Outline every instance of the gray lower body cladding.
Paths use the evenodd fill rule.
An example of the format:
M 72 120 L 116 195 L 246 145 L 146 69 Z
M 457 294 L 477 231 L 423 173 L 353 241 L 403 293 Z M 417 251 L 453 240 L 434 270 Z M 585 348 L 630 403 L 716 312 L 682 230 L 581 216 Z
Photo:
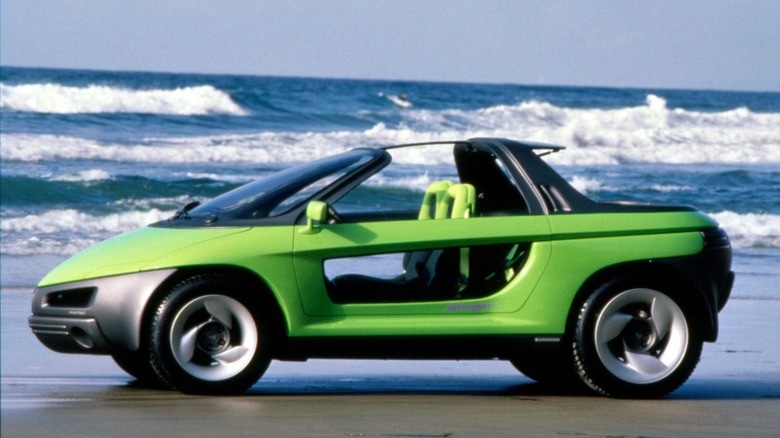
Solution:
M 173 269 L 134 273 L 125 275 L 93 279 L 76 282 L 38 288 L 34 292 L 32 307 L 32 316 L 28 319 L 32 331 L 45 346 L 55 351 L 66 353 L 99 354 L 110 354 L 116 350 L 137 350 L 140 345 L 141 324 L 144 310 L 151 296 L 160 285 L 176 271 Z

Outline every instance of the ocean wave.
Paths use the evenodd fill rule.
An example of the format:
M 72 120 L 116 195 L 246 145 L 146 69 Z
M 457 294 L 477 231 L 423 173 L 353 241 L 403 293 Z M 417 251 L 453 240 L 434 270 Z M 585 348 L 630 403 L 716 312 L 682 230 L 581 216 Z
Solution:
M 492 136 L 535 140 L 567 146 L 567 152 L 551 157 L 551 161 L 563 164 L 608 165 L 627 163 L 662 163 L 677 164 L 700 163 L 743 163 L 780 162 L 780 113 L 755 113 L 745 108 L 713 113 L 668 108 L 664 98 L 648 94 L 645 105 L 612 109 L 574 108 L 559 107 L 547 102 L 528 101 L 515 105 L 500 105 L 473 111 L 450 110 L 437 114 L 424 110 L 407 111 L 406 116 L 411 126 L 419 126 L 443 133 L 452 131 L 453 124 L 460 127 L 464 137 Z
M 366 184 L 371 187 L 382 188 L 399 188 L 424 193 L 427 188 L 435 181 L 439 181 L 444 178 L 438 175 L 434 176 L 426 172 L 414 176 L 396 177 L 387 177 L 381 173 L 378 174 L 367 180 Z
M 75 137 L 38 134 L 2 134 L 2 159 L 24 161 L 92 159 L 135 162 L 196 163 L 214 162 L 289 163 L 307 161 L 358 147 L 370 147 L 419 142 L 461 140 L 474 137 L 500 137 L 547 142 L 567 146 L 567 151 L 549 157 L 551 163 L 566 165 L 616 165 L 628 163 L 689 164 L 715 163 L 726 164 L 755 164 L 780 163 L 780 113 L 755 113 L 743 108 L 717 113 L 708 113 L 668 108 L 662 98 L 649 94 L 645 106 L 611 109 L 577 109 L 560 107 L 544 102 L 530 101 L 511 106 L 503 105 L 473 111 L 457 110 L 412 110 L 403 112 L 403 123 L 392 126 L 380 121 L 368 129 L 314 132 L 272 131 L 243 134 L 145 138 L 133 144 L 115 143 Z M 436 155 L 424 154 L 416 158 L 416 164 L 437 164 L 440 160 Z
M 145 211 L 134 211 L 98 216 L 82 212 L 75 209 L 66 209 L 64 210 L 51 210 L 41 214 L 12 218 L 4 218 L 0 225 L 0 230 L 11 233 L 18 232 L 35 232 L 47 234 L 56 233 L 119 233 L 158 221 L 170 216 L 171 212 L 166 212 L 156 209 Z
M 607 192 L 648 191 L 664 193 L 669 193 L 695 191 L 698 189 L 688 185 L 666 184 L 649 184 L 627 187 L 614 186 L 605 184 L 601 179 L 576 175 L 571 178 L 568 182 L 581 193 L 586 194 L 597 192 Z
M 1 110 L 8 111 L 66 114 L 127 113 L 155 114 L 185 116 L 220 114 L 243 116 L 249 114 L 233 101 L 229 94 L 208 85 L 167 89 L 137 90 L 97 85 L 82 87 L 74 87 L 48 83 L 46 84 L 28 84 L 12 85 L 0 84 Z
M 0 135 L 3 147 L 0 151 L 0 157 L 4 160 L 29 162 L 67 160 L 102 160 L 120 162 L 184 164 L 191 163 L 291 163 L 307 161 L 346 150 L 336 139 L 352 136 L 356 139 L 360 134 L 295 134 L 261 133 L 262 134 L 160 139 L 149 139 L 138 145 L 125 145 L 75 137 L 48 135 L 4 134 Z M 352 145 L 357 142 L 345 142 Z
M 748 213 L 742 214 L 729 211 L 710 214 L 728 233 L 732 243 L 735 248 L 780 248 L 780 215 L 753 213 Z
M 36 235 L 22 238 L 17 238 L 10 241 L 7 239 L 0 243 L 0 254 L 14 256 L 49 255 L 68 256 L 73 255 L 99 242 L 100 239 L 79 237 L 72 236 L 66 240 L 55 236 L 46 235 L 42 236 Z
M 0 243 L 0 253 L 10 255 L 54 254 L 71 255 L 114 235 L 147 225 L 170 216 L 171 212 L 154 209 L 143 211 L 131 211 L 100 216 L 86 213 L 73 209 L 50 210 L 43 213 L 16 217 L 4 218 L 0 224 L 3 237 Z
M 594 192 L 602 191 L 606 188 L 603 183 L 600 179 L 580 176 L 574 176 L 569 182 L 575 189 L 581 193 L 586 194 Z
M 74 173 L 55 176 L 50 179 L 51 181 L 66 182 L 92 182 L 113 179 L 113 175 L 106 171 L 101 169 L 91 169 Z
M 298 133 L 283 133 L 273 132 L 254 134 L 148 140 L 142 145 L 113 144 L 89 139 L 48 135 L 2 134 L 0 140 L 3 144 L 0 154 L 3 160 L 27 162 L 82 159 L 145 163 L 149 162 L 178 164 L 193 163 L 252 163 L 263 164 L 300 163 L 342 152 L 355 147 L 374 147 L 405 143 L 435 141 L 451 141 L 474 137 L 499 137 L 522 138 L 507 132 L 435 133 L 421 133 L 406 129 L 389 128 L 382 123 L 365 132 Z M 683 145 L 649 143 L 645 145 L 603 146 L 584 147 L 568 145 L 566 150 L 547 158 L 552 164 L 569 165 L 611 165 L 644 163 L 659 164 L 759 164 L 780 163 L 780 138 L 776 144 L 759 144 L 738 146 L 726 144 L 693 144 Z M 439 164 L 443 161 L 438 155 L 422 154 L 408 164 Z M 562 142 L 550 140 L 550 136 L 530 135 L 524 138 L 566 145 Z

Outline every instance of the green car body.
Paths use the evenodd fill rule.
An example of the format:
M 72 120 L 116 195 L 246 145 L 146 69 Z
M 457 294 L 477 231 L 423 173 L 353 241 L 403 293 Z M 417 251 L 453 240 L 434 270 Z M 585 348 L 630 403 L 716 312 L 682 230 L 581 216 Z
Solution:
M 38 338 L 50 348 L 67 353 L 111 354 L 133 376 L 190 392 L 242 392 L 258 379 L 271 359 L 343 358 L 508 359 L 531 378 L 546 382 L 581 382 L 599 392 L 616 396 L 662 396 L 683 383 L 697 362 L 702 342 L 717 339 L 717 312 L 726 304 L 732 283 L 729 240 L 712 219 L 690 208 L 596 203 L 578 194 L 538 157 L 561 148 L 493 138 L 453 142 L 460 186 L 476 187 L 470 212 L 426 218 L 414 211 L 337 211 L 343 198 L 389 164 L 392 152 L 427 147 L 419 145 L 352 152 L 356 157 L 308 169 L 331 167 L 323 184 L 306 181 L 283 196 L 264 191 L 273 209 L 254 207 L 253 213 L 218 214 L 209 204 L 184 209 L 171 219 L 109 239 L 69 259 L 46 276 L 36 290 L 30 324 Z M 588 333 L 604 330 L 604 308 L 589 308 L 629 290 L 632 294 L 651 297 L 646 306 L 635 303 L 618 308 L 612 318 L 629 353 L 619 353 L 615 341 L 596 343 Z M 397 275 L 375 275 L 355 269 L 368 269 L 377 257 L 381 266 L 399 265 Z M 250 351 L 239 365 L 219 358 L 226 351 Z M 199 304 L 204 296 L 223 298 L 227 310 L 213 310 L 217 304 Z M 207 316 L 201 322 L 183 322 L 197 311 Z M 236 200 L 227 195 L 221 204 L 238 211 Z M 347 267 L 347 274 L 329 272 L 331 263 Z M 637 357 L 639 370 L 621 374 Z M 261 202 L 243 192 L 241 203 Z M 501 174 L 493 178 L 485 170 L 494 165 Z M 259 335 L 246 341 L 246 330 L 257 330 Z M 679 354 L 663 352 L 680 342 Z M 651 336 L 634 346 L 630 338 Z M 523 203 L 522 211 L 513 211 L 513 202 Z M 668 295 L 675 304 L 661 305 Z

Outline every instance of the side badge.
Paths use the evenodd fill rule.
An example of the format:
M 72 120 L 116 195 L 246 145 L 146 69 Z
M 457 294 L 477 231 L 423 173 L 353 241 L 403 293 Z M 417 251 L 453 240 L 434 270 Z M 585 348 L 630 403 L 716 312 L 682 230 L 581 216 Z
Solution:
M 473 313 L 487 310 L 495 306 L 497 303 L 486 303 L 482 304 L 450 304 L 445 308 L 444 312 L 454 312 L 469 311 Z

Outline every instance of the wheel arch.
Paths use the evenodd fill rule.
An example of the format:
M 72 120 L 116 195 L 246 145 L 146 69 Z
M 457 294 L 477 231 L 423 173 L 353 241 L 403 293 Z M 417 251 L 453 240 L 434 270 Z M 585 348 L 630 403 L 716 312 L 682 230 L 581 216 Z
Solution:
M 667 291 L 685 307 L 694 310 L 691 314 L 696 329 L 701 335 L 703 340 L 707 342 L 714 342 L 718 333 L 717 314 L 711 307 L 703 292 L 693 279 L 677 268 L 662 261 L 647 260 L 616 265 L 605 268 L 593 274 L 582 284 L 574 298 L 567 320 L 567 333 L 570 333 L 575 324 L 581 308 L 590 294 L 603 285 L 614 282 L 629 281 L 656 287 L 662 290 Z
M 264 316 L 269 318 L 275 345 L 281 345 L 281 341 L 287 338 L 288 330 L 287 319 L 276 296 L 267 282 L 255 273 L 245 268 L 227 265 L 206 265 L 181 268 L 177 270 L 158 286 L 145 305 L 140 326 L 140 338 L 144 343 L 148 339 L 151 321 L 157 308 L 167 291 L 189 278 L 212 275 L 219 276 L 224 276 L 234 279 L 242 286 L 257 292 L 246 296 L 265 312 Z

